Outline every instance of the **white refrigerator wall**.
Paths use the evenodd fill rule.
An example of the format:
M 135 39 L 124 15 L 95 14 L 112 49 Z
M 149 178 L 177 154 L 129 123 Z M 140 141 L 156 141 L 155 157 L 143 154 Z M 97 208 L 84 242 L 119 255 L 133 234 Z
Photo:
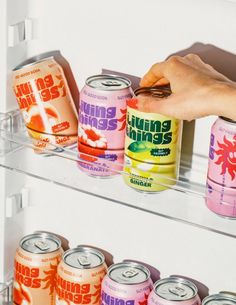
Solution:
M 236 28 L 235 24 L 236 4 L 225 0 L 201 0 L 197 1 L 185 0 L 152 0 L 146 1 L 124 0 L 116 1 L 102 0 L 96 1 L 64 0 L 4 0 L 7 5 L 7 23 L 10 27 L 0 30 L 8 33 L 8 46 L 0 51 L 7 60 L 7 76 L 2 81 L 8 81 L 7 98 L 1 93 L 0 111 L 16 109 L 16 103 L 11 91 L 10 80 L 10 70 L 21 61 L 36 54 L 52 50 L 60 50 L 62 54 L 69 62 L 80 89 L 83 85 L 86 77 L 100 72 L 102 68 L 106 68 L 140 76 L 155 62 L 162 60 L 172 54 L 191 47 L 212 61 L 211 51 L 215 54 L 215 62 L 217 67 L 217 54 L 226 61 L 228 75 L 233 76 L 232 65 L 227 64 L 227 57 L 234 57 L 231 53 L 236 53 Z M 126 258 L 132 258 L 152 264 L 161 271 L 161 276 L 180 274 L 196 279 L 209 287 L 211 293 L 221 290 L 236 290 L 236 274 L 234 268 L 236 252 L 235 239 L 176 222 L 97 198 L 19 175 L 12 175 L 7 178 L 1 199 L 4 203 L 5 194 L 11 194 L 13 188 L 18 189 L 19 185 L 26 182 L 29 190 L 29 207 L 5 222 L 6 234 L 5 249 L 0 248 L 3 254 L 1 263 L 5 265 L 0 280 L 6 280 L 12 269 L 12 258 L 20 236 L 35 230 L 46 230 L 61 234 L 71 241 L 71 247 L 80 244 L 93 244 L 112 253 L 116 262 Z M 214 118 L 198 120 L 195 127 L 194 153 L 207 155 L 210 127 Z M 25 20 L 26 35 L 22 35 L 22 25 L 16 25 Z M 218 66 L 224 70 L 224 66 Z

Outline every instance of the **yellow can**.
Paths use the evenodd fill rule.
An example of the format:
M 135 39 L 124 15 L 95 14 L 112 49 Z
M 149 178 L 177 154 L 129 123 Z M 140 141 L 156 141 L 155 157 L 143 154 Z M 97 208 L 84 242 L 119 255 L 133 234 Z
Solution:
M 125 161 L 123 177 L 125 183 L 131 187 L 141 191 L 150 192 L 157 192 L 162 191 L 169 188 L 169 186 L 176 184 L 177 174 L 177 168 L 176 164 L 162 165 L 137 161 L 125 155 Z
M 174 185 L 178 174 L 182 131 L 182 121 L 177 119 L 172 118 L 156 113 L 147 113 L 139 111 L 136 107 L 135 99 L 131 99 L 128 103 L 126 125 L 125 150 L 126 160 L 124 168 L 124 179 L 127 184 L 139 190 L 150 192 L 160 191 L 169 187 L 165 185 Z M 170 87 L 153 87 L 151 88 L 140 88 L 135 91 L 135 95 L 149 95 L 154 97 L 158 100 L 167 98 L 171 93 Z M 166 177 L 172 178 L 173 180 L 165 178 Z

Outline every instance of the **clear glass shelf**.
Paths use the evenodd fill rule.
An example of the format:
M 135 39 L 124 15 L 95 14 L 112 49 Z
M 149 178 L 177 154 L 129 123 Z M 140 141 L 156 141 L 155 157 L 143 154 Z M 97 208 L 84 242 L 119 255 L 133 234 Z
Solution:
M 6 283 L 0 283 L 0 304 L 3 305 L 8 305 L 12 304 L 12 281 L 10 281 Z
M 10 170 L 14 170 L 37 178 L 52 182 L 65 187 L 109 200 L 115 203 L 121 204 L 155 214 L 160 216 L 179 221 L 236 238 L 236 221 L 221 217 L 211 212 L 205 205 L 206 191 L 206 180 L 207 158 L 197 155 L 193 155 L 190 162 L 188 156 L 181 156 L 180 174 L 178 180 L 165 177 L 164 181 L 156 183 L 169 188 L 159 193 L 151 194 L 139 192 L 127 186 L 123 180 L 123 176 L 127 174 L 120 170 L 123 165 L 102 160 L 101 168 L 109 166 L 109 170 L 116 175 L 105 179 L 100 179 L 92 177 L 81 171 L 78 167 L 80 163 L 85 161 L 79 157 L 76 145 L 62 149 L 58 145 L 53 145 L 48 149 L 44 149 L 43 153 L 35 153 L 33 141 L 28 135 L 25 128 L 19 111 L 14 111 L 9 113 L 0 115 L 0 165 Z M 159 178 L 164 178 L 161 174 Z

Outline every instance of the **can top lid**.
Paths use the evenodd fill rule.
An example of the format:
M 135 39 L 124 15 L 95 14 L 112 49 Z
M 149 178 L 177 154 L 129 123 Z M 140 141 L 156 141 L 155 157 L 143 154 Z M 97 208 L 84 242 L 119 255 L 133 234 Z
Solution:
M 196 285 L 191 282 L 191 281 L 178 277 L 167 277 L 169 278 L 162 279 L 156 282 L 155 287 L 154 285 L 154 290 L 157 295 L 166 300 L 173 301 L 183 301 L 191 299 L 196 296 L 198 291 Z
M 34 57 L 33 57 L 24 61 L 15 67 L 12 71 L 16 71 L 21 69 L 25 67 L 32 66 L 39 63 L 47 60 L 51 60 L 55 58 L 52 56 L 47 57 L 43 58 L 41 58 L 36 56 Z
M 128 79 L 127 78 L 115 75 L 103 74 L 99 74 L 101 75 L 95 75 L 88 78 L 87 77 L 86 84 L 90 87 L 106 91 L 115 91 L 125 89 L 130 87 L 131 85 L 131 81 Z
M 61 240 L 54 235 L 49 233 L 34 233 L 36 234 L 32 234 L 28 235 L 21 239 L 20 243 L 20 247 L 24 250 L 31 253 L 38 254 L 45 254 L 56 251 L 57 250 L 61 247 Z
M 108 270 L 108 274 L 109 278 L 116 282 L 120 284 L 132 285 L 133 284 L 139 284 L 144 282 L 150 278 L 150 272 L 146 267 L 141 264 L 133 262 L 121 262 L 123 263 L 113 264 Z
M 153 97 L 159 98 L 163 98 L 168 97 L 172 93 L 169 85 L 166 85 L 164 86 L 145 87 L 140 87 L 136 89 L 135 90 L 134 92 L 136 96 L 141 95 L 139 94 L 150 95 Z
M 78 247 L 69 250 L 64 253 L 63 260 L 66 264 L 74 268 L 81 269 L 89 269 L 97 267 L 101 265 L 105 262 L 105 258 L 103 254 L 99 251 L 93 248 L 87 247 L 78 246 Z
M 234 123 L 235 125 L 236 121 L 233 120 L 222 116 L 219 117 L 219 118 L 225 121 L 227 121 L 231 123 Z
M 232 296 L 234 295 L 219 293 L 221 294 L 216 294 L 205 297 L 202 302 L 202 305 L 236 305 L 236 297 Z

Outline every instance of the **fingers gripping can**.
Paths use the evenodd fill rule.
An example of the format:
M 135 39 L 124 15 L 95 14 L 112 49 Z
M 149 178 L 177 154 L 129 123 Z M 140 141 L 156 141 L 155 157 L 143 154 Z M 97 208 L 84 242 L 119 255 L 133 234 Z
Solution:
M 100 305 L 101 283 L 107 271 L 107 267 L 105 261 L 104 255 L 99 251 L 89 247 L 76 247 L 78 248 L 71 249 L 65 252 L 62 260 L 58 267 L 57 288 L 57 305 L 91 304 Z
M 232 218 L 236 218 L 236 122 L 225 118 L 220 117 L 214 123 L 211 130 L 210 144 L 208 170 L 207 183 L 206 203 L 209 209 L 220 215 Z
M 143 305 L 147 304 L 147 299 L 149 294 L 152 289 L 153 284 L 151 279 L 149 270 L 147 268 L 140 264 L 132 262 L 125 262 L 112 265 L 108 270 L 108 274 L 106 276 L 103 280 L 102 285 L 101 301 L 101 305 L 112 305 L 116 304 L 125 305 Z
M 13 298 L 13 305 L 29 305 L 31 304 L 38 305 L 46 304 L 51 305 L 55 305 L 55 292 L 57 267 L 61 258 L 63 250 L 62 249 L 60 240 L 52 234 L 42 233 L 37 233 L 31 235 L 25 236 L 20 242 L 19 248 L 16 251 L 14 267 Z
M 81 162 L 79 165 L 80 169 L 94 176 L 110 176 L 115 174 L 122 169 L 124 156 L 124 144 L 126 120 L 126 100 L 131 98 L 133 94 L 131 87 L 131 82 L 127 79 L 123 77 L 111 75 L 96 75 L 88 78 L 80 96 L 79 124 L 78 139 L 78 149 L 80 153 L 80 157 L 84 160 L 90 162 Z M 114 166 L 114 171 L 111 170 Z
M 29 134 L 33 139 L 37 139 L 34 142 L 36 148 L 50 148 L 50 143 L 65 146 L 75 143 L 77 139 L 77 130 L 78 126 L 77 114 L 67 82 L 62 67 L 57 63 L 53 57 L 50 57 L 39 60 L 38 61 L 34 58 L 16 67 L 13 71 L 13 88 L 17 101 L 25 122 Z
M 200 305 L 201 303 L 196 285 L 190 281 L 179 277 L 170 277 L 168 278 L 162 279 L 158 281 L 154 284 L 154 289 L 150 294 L 148 298 L 148 305 Z
M 176 183 L 175 179 L 178 177 L 180 152 L 182 131 L 182 121 L 164 116 L 157 113 L 145 113 L 138 110 L 136 105 L 138 100 L 134 98 L 127 102 L 127 122 L 125 142 L 125 161 L 123 178 L 128 185 L 140 191 L 155 192 L 163 190 Z M 151 88 L 140 88 L 135 91 L 135 96 L 142 96 L 142 95 L 155 97 L 158 100 L 167 98 L 171 94 L 170 87 L 153 87 Z

